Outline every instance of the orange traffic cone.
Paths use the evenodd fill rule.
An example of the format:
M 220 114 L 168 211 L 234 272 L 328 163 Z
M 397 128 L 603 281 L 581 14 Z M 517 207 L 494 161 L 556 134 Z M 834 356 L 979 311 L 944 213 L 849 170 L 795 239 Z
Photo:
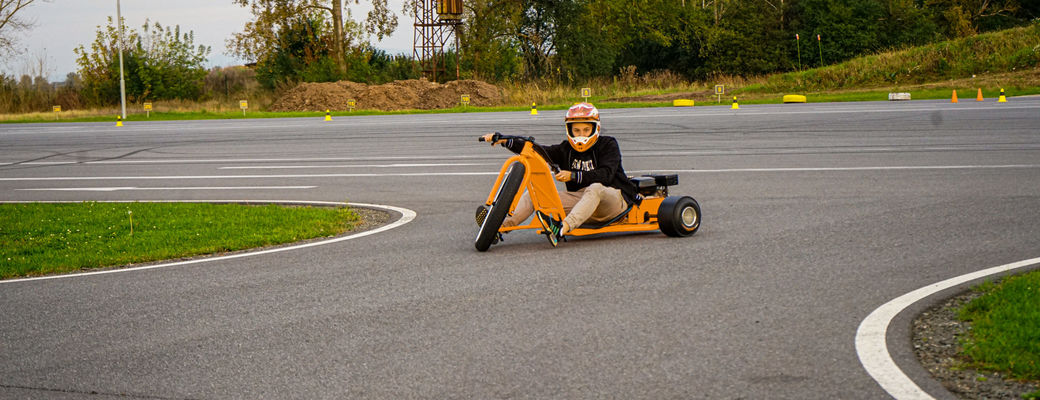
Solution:
M 958 103 L 958 99 L 956 91 L 957 90 L 953 90 L 952 96 L 951 103 Z
M 981 88 L 979 88 L 976 100 L 977 101 L 981 102 L 984 101 L 984 100 Z

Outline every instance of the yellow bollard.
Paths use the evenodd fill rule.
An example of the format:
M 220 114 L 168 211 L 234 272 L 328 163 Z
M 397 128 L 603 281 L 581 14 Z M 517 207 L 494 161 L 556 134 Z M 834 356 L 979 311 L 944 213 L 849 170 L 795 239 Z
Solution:
M 1004 90 L 1005 89 L 1001 88 L 1000 95 L 998 101 L 998 103 L 1003 103 L 1007 102 Z
M 538 112 L 536 108 L 536 104 L 532 102 L 531 111 L 530 115 L 538 115 Z
M 807 101 L 807 97 L 803 95 L 785 95 L 783 98 L 783 103 L 806 103 Z
M 739 105 L 737 101 L 737 97 L 735 95 L 733 98 L 733 102 L 731 108 L 732 109 L 739 109 Z
M 116 126 L 118 127 L 122 127 L 123 125 L 122 119 L 121 115 L 117 115 L 117 122 Z
M 330 111 L 331 110 L 327 109 L 324 121 L 332 121 L 332 119 L 330 115 Z

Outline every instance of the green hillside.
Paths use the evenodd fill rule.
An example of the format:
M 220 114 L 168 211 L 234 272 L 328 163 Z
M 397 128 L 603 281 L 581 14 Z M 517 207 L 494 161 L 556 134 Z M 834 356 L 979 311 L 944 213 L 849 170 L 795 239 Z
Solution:
M 836 65 L 804 71 L 770 75 L 764 84 L 752 86 L 749 90 L 777 91 L 792 90 L 824 91 L 847 89 L 859 89 L 915 85 L 993 75 L 998 75 L 1028 71 L 1040 67 L 1040 22 L 1035 22 L 1029 26 L 988 33 L 911 48 L 861 57 Z

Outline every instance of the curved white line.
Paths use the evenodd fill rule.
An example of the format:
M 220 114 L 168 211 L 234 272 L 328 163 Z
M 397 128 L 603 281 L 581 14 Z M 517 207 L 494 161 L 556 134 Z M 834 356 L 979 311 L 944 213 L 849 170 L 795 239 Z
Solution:
M 889 324 L 901 312 L 912 304 L 940 291 L 974 280 L 988 276 L 1034 265 L 1040 263 L 1040 258 L 1034 258 L 983 270 L 945 280 L 910 292 L 888 302 L 876 309 L 862 321 L 857 331 L 855 342 L 857 354 L 864 368 L 881 387 L 897 400 L 920 399 L 934 399 L 901 371 L 888 352 L 886 336 Z
M 356 203 L 278 200 L 270 201 L 242 200 L 218 200 L 202 201 L 188 200 L 184 201 L 162 200 L 158 201 L 140 201 L 144 202 L 192 202 L 215 203 L 251 203 L 272 204 L 283 203 L 316 205 L 351 206 L 381 209 L 400 213 L 401 217 L 396 221 L 378 228 L 336 238 L 297 245 L 229 255 L 138 267 L 106 270 L 101 271 L 5 280 L 0 280 L 0 284 L 68 278 L 154 269 L 241 258 L 306 248 L 330 244 L 368 236 L 395 228 L 411 222 L 417 215 L 413 210 L 393 206 L 362 203 Z

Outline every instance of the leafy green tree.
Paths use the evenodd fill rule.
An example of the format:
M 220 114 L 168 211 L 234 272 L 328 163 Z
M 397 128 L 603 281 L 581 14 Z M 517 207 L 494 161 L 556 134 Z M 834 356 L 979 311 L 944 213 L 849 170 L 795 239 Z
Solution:
M 339 67 L 329 56 L 331 51 L 323 39 L 325 26 L 321 15 L 313 12 L 306 12 L 284 22 L 275 36 L 271 51 L 257 62 L 257 80 L 266 87 L 272 88 L 301 81 L 334 81 L 341 77 Z
M 883 18 L 879 23 L 881 27 L 879 32 L 880 44 L 885 49 L 922 45 L 933 42 L 942 38 L 938 25 L 927 10 L 917 0 L 885 0 L 883 4 L 884 12 Z
M 408 56 L 391 57 L 383 51 L 376 49 L 366 42 L 349 46 L 341 62 L 337 62 L 331 43 L 332 39 L 328 24 L 324 20 L 324 16 L 321 12 L 308 11 L 289 20 L 280 29 L 275 37 L 277 41 L 272 51 L 257 63 L 257 79 L 265 88 L 272 89 L 293 85 L 298 82 L 326 82 L 344 79 L 357 82 L 383 82 L 417 77 L 417 67 Z M 363 28 L 360 23 L 348 19 L 344 29 L 348 36 L 359 37 Z
M 561 63 L 568 74 L 578 78 L 593 76 L 608 76 L 623 67 L 633 65 L 645 70 L 669 68 L 667 57 L 661 57 L 661 51 L 667 51 L 678 38 L 676 32 L 682 10 L 680 3 L 669 0 L 649 0 L 636 3 L 620 0 L 587 0 L 576 3 L 581 8 L 569 10 L 569 15 L 577 16 L 576 22 L 561 28 L 560 51 Z
M 513 26 L 519 18 L 520 7 L 509 7 L 517 2 L 509 0 L 471 0 L 465 3 L 463 18 L 466 23 L 462 25 L 459 36 L 461 50 L 461 64 L 464 74 L 476 79 L 500 81 L 517 77 L 521 63 L 519 43 L 514 33 Z
M 88 51 L 82 44 L 73 50 L 77 55 L 78 74 L 83 81 L 83 96 L 90 104 L 113 104 L 119 100 L 119 66 L 118 62 L 119 40 L 118 32 L 112 17 L 108 17 L 108 23 L 103 27 L 99 25 L 96 38 Z M 138 34 L 135 30 L 127 29 L 125 21 L 121 21 L 126 42 L 133 43 L 138 40 Z M 131 56 L 123 53 L 127 59 Z
M 800 15 L 800 20 L 791 27 L 802 37 L 803 65 L 817 65 L 812 55 L 817 54 L 816 34 L 827 38 L 827 45 L 823 49 L 823 59 L 837 62 L 852 58 L 865 53 L 875 52 L 881 49 L 880 35 L 882 26 L 877 23 L 885 17 L 885 13 L 880 2 L 876 0 L 801 0 L 795 5 L 796 13 Z M 795 39 L 792 35 L 790 44 Z
M 146 21 L 141 32 L 124 27 L 124 39 L 130 46 L 124 53 L 124 73 L 128 100 L 133 102 L 156 99 L 198 99 L 202 93 L 203 78 L 207 75 L 204 65 L 211 48 L 201 45 L 195 46 L 193 32 L 181 33 L 178 25 L 173 28 L 163 26 L 157 22 L 152 25 Z M 119 97 L 118 31 L 110 17 L 105 27 L 98 27 L 97 35 L 89 51 L 82 44 L 74 50 L 77 55 L 78 72 L 83 81 L 84 97 L 95 104 L 113 104 Z
M 925 6 L 933 10 L 941 24 L 947 27 L 947 35 L 951 37 L 961 37 L 970 36 L 986 30 L 1006 28 L 1024 23 L 1021 19 L 1021 6 L 1018 0 L 925 0 Z
M 836 63 L 865 54 L 901 47 L 921 45 L 954 36 L 1027 24 L 1040 13 L 1040 2 L 1014 0 L 601 0 L 473 0 L 468 2 L 462 44 L 463 66 L 474 76 L 495 79 L 550 79 L 574 80 L 615 75 L 620 71 L 668 69 L 693 79 L 706 79 L 713 75 L 758 75 L 797 68 L 800 42 L 802 67 Z
M 268 62 L 270 57 L 278 57 L 278 53 L 287 50 L 281 47 L 287 43 L 281 36 L 295 29 L 292 25 L 300 24 L 299 17 L 312 21 L 319 21 L 322 25 L 321 29 L 310 29 L 323 32 L 323 36 L 318 40 L 325 41 L 326 50 L 339 75 L 344 76 L 348 73 L 348 57 L 352 47 L 360 46 L 367 35 L 373 35 L 378 39 L 388 36 L 397 28 L 397 17 L 387 8 L 387 0 L 370 0 L 373 8 L 367 15 L 364 22 L 355 22 L 348 7 L 344 13 L 343 0 L 231 0 L 235 4 L 250 8 L 255 20 L 247 22 L 243 32 L 234 34 L 228 41 L 228 46 L 235 55 L 261 63 Z M 318 70 L 324 70 L 328 61 L 311 60 L 320 64 L 314 67 Z M 345 0 L 349 3 L 359 4 L 360 0 Z M 293 78 L 286 75 L 282 80 Z
M 140 85 L 140 95 L 142 99 L 197 99 L 202 93 L 203 80 L 207 72 L 204 66 L 211 48 L 201 45 L 195 46 L 193 32 L 181 33 L 179 26 L 165 27 L 157 22 L 150 26 L 147 20 L 142 27 L 142 32 L 132 52 L 136 60 L 140 62 L 135 82 Z
M 557 29 L 561 24 L 561 18 L 566 18 L 566 12 L 569 8 L 571 0 L 520 0 L 520 18 L 514 26 L 514 31 L 525 66 L 525 72 L 528 77 L 543 77 L 553 70 L 552 57 L 556 52 L 556 37 Z
M 410 56 L 402 54 L 396 55 L 390 55 L 385 51 L 373 48 L 369 50 L 368 64 L 372 72 L 369 81 L 375 83 L 384 83 L 396 80 L 413 79 L 419 79 L 418 66 Z M 453 56 L 449 54 L 448 59 L 454 60 Z
M 696 58 L 689 58 L 695 61 L 699 60 L 699 64 L 689 65 L 683 73 L 694 78 L 701 79 L 716 75 L 755 75 L 785 69 L 792 64 L 786 57 L 787 44 L 794 51 L 794 34 L 790 32 L 790 40 L 786 39 L 789 33 L 782 28 L 787 16 L 779 14 L 783 9 L 784 14 L 790 10 L 774 7 L 766 2 L 729 2 L 719 5 L 720 11 L 707 7 L 692 11 L 688 19 L 693 22 L 693 41 L 688 43 L 696 48 Z M 693 49 L 685 50 L 689 54 Z

